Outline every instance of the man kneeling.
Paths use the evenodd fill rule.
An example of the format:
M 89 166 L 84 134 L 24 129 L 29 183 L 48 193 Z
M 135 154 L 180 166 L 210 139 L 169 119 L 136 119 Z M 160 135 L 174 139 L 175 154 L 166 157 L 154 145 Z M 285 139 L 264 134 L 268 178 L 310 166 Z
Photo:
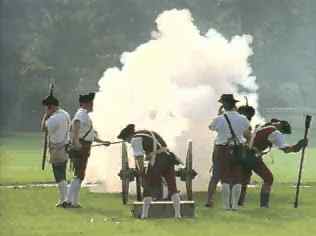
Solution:
M 166 180 L 168 191 L 168 196 L 173 202 L 175 213 L 175 218 L 181 218 L 180 207 L 180 196 L 177 190 L 176 183 L 175 169 L 174 166 L 180 164 L 179 161 L 173 153 L 169 151 L 165 142 L 160 135 L 153 131 L 143 130 L 135 131 L 135 124 L 130 124 L 122 130 L 118 136 L 118 138 L 128 142 L 131 144 L 136 161 L 136 163 L 142 163 L 136 160 L 142 160 L 145 156 L 145 160 L 149 162 L 147 170 L 143 171 L 144 202 L 141 217 L 143 219 L 148 217 L 150 205 L 156 192 L 161 186 L 161 181 L 162 177 Z M 141 166 L 139 166 L 140 171 L 145 169 Z

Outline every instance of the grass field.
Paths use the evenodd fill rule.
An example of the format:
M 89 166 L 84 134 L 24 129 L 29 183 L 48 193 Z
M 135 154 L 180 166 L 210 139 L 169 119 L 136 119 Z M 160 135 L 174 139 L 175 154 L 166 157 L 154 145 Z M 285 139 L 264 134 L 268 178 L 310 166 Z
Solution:
M 0 185 L 7 184 L 49 182 L 53 180 L 50 165 L 46 163 L 46 168 L 43 172 L 41 169 L 42 151 L 42 135 L 38 133 L 20 133 L 14 134 L 5 137 L 0 137 Z M 279 151 L 274 151 L 265 158 L 266 162 L 270 167 L 274 174 L 276 182 L 285 183 L 295 182 L 297 178 L 297 169 L 299 165 L 300 158 L 300 154 L 284 154 Z M 309 148 L 306 152 L 306 157 L 304 167 L 304 182 L 316 182 L 316 176 L 314 168 L 316 167 L 316 148 Z
M 1 213 L 0 230 L 1 235 L 30 235 L 34 236 L 79 235 L 126 235 L 133 236 L 154 235 L 165 236 L 170 235 L 193 236 L 234 236 L 238 235 L 247 236 L 264 236 L 268 235 L 277 236 L 311 236 L 316 234 L 316 226 L 315 187 L 304 189 L 302 196 L 303 201 L 301 207 L 297 209 L 292 208 L 292 202 L 294 190 L 286 185 L 277 185 L 274 191 L 272 199 L 272 207 L 268 209 L 259 209 L 257 205 L 258 189 L 251 190 L 249 204 L 238 212 L 227 212 L 223 210 L 219 206 L 214 209 L 203 208 L 205 194 L 201 193 L 195 196 L 197 201 L 196 218 L 178 220 L 170 219 L 142 221 L 131 217 L 128 206 L 122 206 L 119 195 L 113 194 L 92 193 L 84 190 L 80 201 L 85 208 L 79 209 L 55 209 L 54 204 L 56 197 L 56 192 L 54 188 L 10 189 L 0 189 L 0 196 Z
M 316 162 L 316 149 L 310 149 L 307 153 L 304 174 L 304 182 L 312 185 L 301 190 L 301 206 L 297 209 L 293 209 L 294 188 L 290 187 L 296 180 L 298 161 L 294 154 L 286 156 L 278 152 L 272 152 L 274 163 L 268 157 L 267 162 L 274 171 L 275 179 L 277 183 L 274 185 L 270 209 L 258 209 L 258 188 L 250 189 L 246 207 L 237 212 L 227 212 L 221 209 L 219 193 L 217 196 L 218 205 L 213 209 L 208 209 L 203 206 L 205 199 L 205 193 L 195 193 L 196 207 L 196 218 L 190 219 L 175 220 L 171 219 L 142 221 L 131 217 L 130 207 L 121 205 L 120 194 L 93 193 L 84 188 L 81 195 L 82 209 L 56 209 L 54 205 L 57 198 L 56 188 L 10 188 L 0 187 L 0 235 L 32 235 L 36 236 L 49 235 L 131 235 L 141 236 L 146 235 L 179 235 L 183 236 L 190 235 L 239 236 L 259 236 L 263 235 L 280 236 L 287 236 L 291 235 L 304 236 L 316 235 L 316 175 L 314 169 Z M 19 183 L 31 183 L 52 181 L 51 171 L 48 167 L 44 172 L 40 170 L 41 156 L 41 136 L 37 134 L 19 134 L 0 139 L 0 162 L 1 166 L 0 173 L 0 185 Z

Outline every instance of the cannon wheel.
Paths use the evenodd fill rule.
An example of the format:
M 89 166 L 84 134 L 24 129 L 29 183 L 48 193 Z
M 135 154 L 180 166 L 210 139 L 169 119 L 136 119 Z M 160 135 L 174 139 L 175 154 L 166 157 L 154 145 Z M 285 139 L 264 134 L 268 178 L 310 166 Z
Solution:
M 127 204 L 128 200 L 129 188 L 130 179 L 129 172 L 130 172 L 129 167 L 127 151 L 126 144 L 124 143 L 122 143 L 122 168 L 121 172 L 122 188 L 122 200 L 124 205 Z
M 186 181 L 185 179 L 186 184 L 187 198 L 188 200 L 192 200 L 193 199 L 192 186 L 192 179 L 194 178 L 192 175 L 192 143 L 191 139 L 188 143 L 188 146 L 186 160 L 185 167 L 186 177 Z
M 142 175 L 141 171 L 143 171 L 144 167 L 144 160 L 142 159 L 138 159 L 137 161 L 135 157 L 135 162 L 136 178 L 136 193 L 137 201 L 141 201 L 143 200 L 142 193 L 142 187 L 141 189 L 142 181 Z

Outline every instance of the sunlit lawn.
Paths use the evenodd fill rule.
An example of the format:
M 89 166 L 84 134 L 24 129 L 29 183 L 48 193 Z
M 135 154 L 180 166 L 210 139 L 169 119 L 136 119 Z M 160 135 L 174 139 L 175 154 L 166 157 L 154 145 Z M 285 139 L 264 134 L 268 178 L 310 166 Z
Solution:
M 311 149 L 307 151 L 304 173 L 304 183 L 312 186 L 302 188 L 300 201 L 301 205 L 298 209 L 293 209 L 293 202 L 295 189 L 291 185 L 296 181 L 299 155 L 285 155 L 279 152 L 273 152 L 273 164 L 271 157 L 266 160 L 274 172 L 276 183 L 273 189 L 270 209 L 258 209 L 259 188 L 250 189 L 246 207 L 237 212 L 228 212 L 221 209 L 220 194 L 216 194 L 217 202 L 215 209 L 204 208 L 205 193 L 195 193 L 196 207 L 196 218 L 192 219 L 175 220 L 171 219 L 141 221 L 132 217 L 130 213 L 130 207 L 121 205 L 120 194 L 91 193 L 87 188 L 82 191 L 81 199 L 82 209 L 55 209 L 55 202 L 57 198 L 56 188 L 35 188 L 9 189 L 4 187 L 0 187 L 0 235 L 80 235 L 135 235 L 139 236 L 146 235 L 157 235 L 161 236 L 168 235 L 201 235 L 228 236 L 232 235 L 253 236 L 267 235 L 276 236 L 288 235 L 309 236 L 316 235 L 316 175 L 314 169 L 316 162 L 315 149 Z M 1 143 L 0 149 L 1 155 L 0 184 L 4 185 L 18 183 L 31 183 L 52 181 L 52 175 L 50 170 L 41 171 L 41 134 L 20 134 L 0 139 Z
M 19 133 L 4 137 L 0 137 L 0 184 L 24 183 L 37 182 L 48 182 L 53 180 L 49 164 L 46 164 L 45 172 L 41 170 L 43 134 L 35 133 Z M 295 182 L 297 178 L 297 171 L 299 164 L 300 154 L 288 154 L 286 155 L 279 151 L 274 151 L 265 158 L 266 162 L 271 168 L 274 174 L 276 182 Z M 316 176 L 314 168 L 316 167 L 316 148 L 308 148 L 306 154 L 306 161 L 305 159 L 303 178 L 305 182 L 311 182 L 316 181 Z
M 54 205 L 57 194 L 55 188 L 9 189 L 0 189 L 0 196 L 1 213 L 0 220 L 0 231 L 1 235 L 92 235 L 135 235 L 139 236 L 146 235 L 157 235 L 161 236 L 170 235 L 195 235 L 234 236 L 238 235 L 247 236 L 264 236 L 268 235 L 283 236 L 295 235 L 300 236 L 311 236 L 316 234 L 316 203 L 315 198 L 316 190 L 315 186 L 302 190 L 301 201 L 301 207 L 294 209 L 292 205 L 294 189 L 286 185 L 277 185 L 274 189 L 271 209 L 258 209 L 258 189 L 251 189 L 247 207 L 237 212 L 228 212 L 221 209 L 219 193 L 217 200 L 218 204 L 215 209 L 208 209 L 203 206 L 205 194 L 201 193 L 194 195 L 197 201 L 196 218 L 192 219 L 175 220 L 171 219 L 142 221 L 131 217 L 130 208 L 122 205 L 119 194 L 112 194 L 92 193 L 84 190 L 81 197 L 82 209 L 57 209 Z

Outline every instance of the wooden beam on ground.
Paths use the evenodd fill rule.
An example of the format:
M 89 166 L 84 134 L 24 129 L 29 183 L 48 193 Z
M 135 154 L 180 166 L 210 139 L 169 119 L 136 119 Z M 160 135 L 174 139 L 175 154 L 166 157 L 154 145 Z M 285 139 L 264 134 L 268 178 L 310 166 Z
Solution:
M 149 218 L 173 218 L 174 216 L 174 211 L 173 202 L 171 201 L 153 201 L 151 204 L 149 211 Z M 193 201 L 181 201 L 181 213 L 182 217 L 191 218 L 195 217 L 195 202 Z M 131 210 L 134 217 L 138 218 L 141 215 L 143 203 L 144 202 L 136 201 L 132 204 L 132 208 Z

